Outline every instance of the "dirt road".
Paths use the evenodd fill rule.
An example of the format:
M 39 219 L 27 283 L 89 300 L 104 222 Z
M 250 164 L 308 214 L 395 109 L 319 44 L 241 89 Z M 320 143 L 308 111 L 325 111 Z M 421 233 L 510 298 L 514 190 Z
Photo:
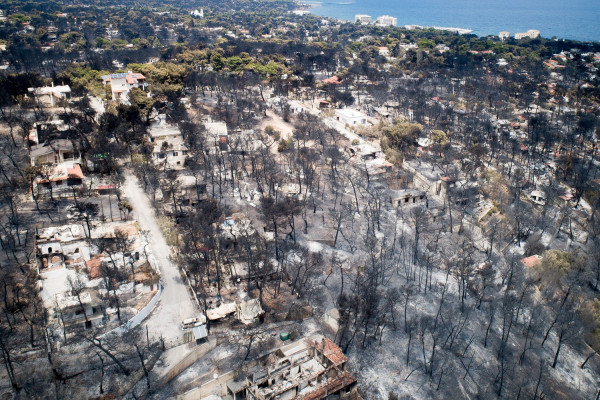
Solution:
M 161 297 L 154 310 L 141 325 L 147 325 L 151 338 L 157 339 L 162 336 L 165 340 L 171 340 L 182 336 L 181 322 L 185 319 L 197 316 L 198 312 L 196 305 L 190 294 L 186 284 L 183 280 L 176 265 L 170 259 L 170 249 L 166 242 L 157 222 L 156 215 L 146 194 L 141 187 L 138 180 L 128 169 L 124 175 L 126 179 L 122 188 L 123 194 L 134 208 L 133 216 L 139 223 L 141 229 L 148 232 L 148 238 L 149 246 L 160 270 L 163 289 Z

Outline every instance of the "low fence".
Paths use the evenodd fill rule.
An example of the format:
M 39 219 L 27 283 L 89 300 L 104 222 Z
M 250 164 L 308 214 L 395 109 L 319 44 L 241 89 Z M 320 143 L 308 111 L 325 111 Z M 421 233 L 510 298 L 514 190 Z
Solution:
M 160 297 L 162 293 L 162 284 L 159 283 L 159 288 L 157 292 L 146 306 L 145 306 L 133 317 L 128 321 L 120 326 L 100 336 L 101 339 L 106 336 L 117 335 L 122 335 L 129 331 L 133 328 L 137 326 L 152 312 Z
M 121 398 L 136 386 L 136 384 L 145 378 L 145 373 L 143 368 L 139 368 L 132 372 L 130 376 L 118 387 L 117 393 L 117 397 Z M 159 351 L 155 351 L 149 358 L 145 363 L 146 370 L 148 371 L 152 370 L 152 369 L 160 357 L 162 353 Z
M 230 371 L 206 383 L 199 387 L 193 389 L 180 395 L 175 399 L 180 400 L 200 400 L 212 394 L 217 393 L 220 395 L 225 395 L 227 392 L 226 383 L 230 380 L 236 377 L 235 371 Z
M 180 273 L 184 278 L 187 284 L 188 290 L 191 292 L 192 296 L 196 302 L 199 310 L 203 310 L 203 307 L 197 296 L 197 295 L 193 287 L 186 271 L 184 267 L 177 266 L 180 272 Z
M 210 337 L 208 341 L 205 343 L 196 347 L 180 361 L 168 370 L 165 374 L 160 377 L 158 386 L 161 386 L 167 383 L 197 361 L 209 351 L 216 347 L 218 342 L 216 337 Z
M 162 292 L 162 282 L 159 280 L 159 287 L 157 292 L 146 306 L 145 306 L 133 317 L 130 320 L 116 328 L 98 337 L 102 338 L 106 336 L 117 335 L 122 335 L 136 327 L 145 319 L 146 319 L 153 310 L 161 296 Z M 151 252 L 148 256 L 148 262 L 159 276 L 161 276 L 159 267 L 153 254 Z

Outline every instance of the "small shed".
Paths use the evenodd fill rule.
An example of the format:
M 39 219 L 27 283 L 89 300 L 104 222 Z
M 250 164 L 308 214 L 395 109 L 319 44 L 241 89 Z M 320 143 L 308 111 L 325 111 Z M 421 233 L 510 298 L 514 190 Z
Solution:
M 197 344 L 201 343 L 201 342 L 205 341 L 208 336 L 208 331 L 207 333 L 206 325 L 202 324 L 204 325 L 197 326 L 193 328 L 193 334 Z

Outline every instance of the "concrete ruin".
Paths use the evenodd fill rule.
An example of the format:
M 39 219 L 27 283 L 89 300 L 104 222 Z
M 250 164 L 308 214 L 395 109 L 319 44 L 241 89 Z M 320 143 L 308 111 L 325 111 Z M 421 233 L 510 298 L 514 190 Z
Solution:
M 356 388 L 356 379 L 346 369 L 347 358 L 339 347 L 329 339 L 320 335 L 315 335 L 283 346 L 249 363 L 247 371 L 241 374 L 232 371 L 224 374 L 178 397 L 180 399 L 206 398 L 213 395 L 217 398 L 239 400 L 283 400 L 296 399 L 307 400 L 330 399 L 342 399 L 363 400 Z

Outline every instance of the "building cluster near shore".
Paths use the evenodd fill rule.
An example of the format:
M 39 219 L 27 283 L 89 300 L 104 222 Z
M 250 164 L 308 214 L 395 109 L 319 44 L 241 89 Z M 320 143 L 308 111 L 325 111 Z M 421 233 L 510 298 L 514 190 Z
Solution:
M 377 17 L 374 23 L 375 25 L 385 27 L 397 26 L 397 18 L 386 15 Z M 474 32 L 469 29 L 450 27 L 441 27 L 435 26 L 432 28 L 439 30 L 452 32 L 460 34 L 468 34 Z M 355 23 L 365 24 L 364 25 L 373 23 L 371 15 L 360 14 L 356 14 L 354 19 Z M 405 29 L 411 30 L 418 29 L 425 29 L 427 28 L 419 25 L 404 25 Z
M 356 14 L 355 17 L 354 22 L 364 25 L 373 24 L 384 27 L 397 26 L 397 18 L 386 15 L 380 16 L 373 22 L 371 15 L 361 14 Z M 514 34 L 514 38 L 517 40 L 526 39 L 534 39 L 540 37 L 540 30 L 531 29 L 525 32 L 519 32 Z M 471 34 L 473 31 L 469 29 L 450 27 L 442 27 L 434 26 L 433 29 L 463 34 Z M 509 31 L 501 31 L 498 36 L 502 41 L 507 40 L 511 36 Z M 409 30 L 420 29 L 425 29 L 425 27 L 418 25 L 405 25 L 404 27 Z
M 397 26 L 397 18 L 388 15 L 378 16 L 375 22 L 375 25 L 387 27 L 390 26 Z M 356 14 L 355 17 L 355 22 L 362 24 L 368 24 L 372 23 L 372 18 L 370 15 Z
M 540 30 L 531 29 L 526 32 L 515 33 L 514 37 L 518 40 L 529 38 L 532 39 L 538 38 L 540 35 Z M 502 41 L 506 40 L 511 37 L 510 36 L 510 32 L 506 31 L 501 31 L 498 36 Z

